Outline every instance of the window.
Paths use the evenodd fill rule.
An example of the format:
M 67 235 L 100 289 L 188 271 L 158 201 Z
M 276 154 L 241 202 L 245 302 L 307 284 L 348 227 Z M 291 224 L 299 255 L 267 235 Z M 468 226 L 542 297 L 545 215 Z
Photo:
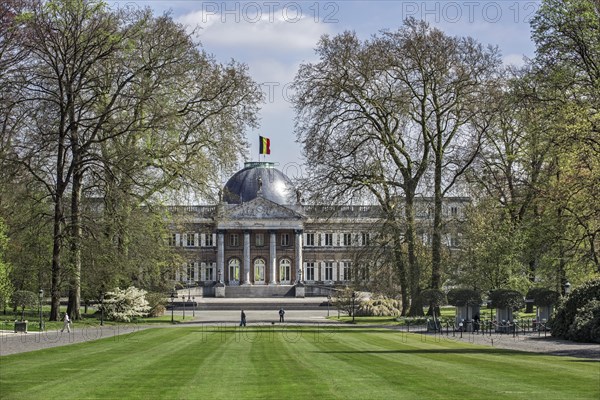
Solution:
M 369 233 L 362 233 L 362 242 L 363 246 L 369 246 L 370 244 L 370 237 Z
M 289 246 L 290 244 L 290 240 L 289 235 L 288 233 L 284 233 L 282 234 L 281 235 L 281 245 L 284 246 Z
M 315 244 L 315 237 L 314 233 L 307 233 L 306 236 L 306 241 L 305 245 L 308 246 L 314 246 Z
M 255 283 L 264 283 L 265 279 L 265 262 L 264 260 L 259 258 L 259 259 L 255 260 L 254 265 L 254 279 Z
M 210 247 L 214 246 L 213 240 L 213 236 L 211 233 L 207 233 L 205 236 L 205 245 L 206 247 Z
M 240 269 L 240 260 L 236 258 L 234 258 L 229 261 L 229 278 L 230 284 L 239 282 L 240 276 L 239 277 Z
M 452 217 L 457 217 L 458 215 L 458 207 L 454 206 L 450 207 L 450 213 Z
M 314 262 L 308 262 L 307 261 L 306 266 L 305 280 L 310 281 L 314 281 L 315 279 L 315 267 Z
M 350 233 L 344 233 L 343 236 L 343 245 L 346 246 L 351 246 L 352 244 L 352 234 Z
M 460 247 L 460 239 L 458 235 L 456 234 L 451 234 L 450 237 L 450 247 L 451 247 L 455 248 Z
M 291 260 L 283 258 L 280 262 L 280 275 L 279 277 L 281 282 L 289 283 L 291 279 Z
M 176 246 L 177 244 L 177 234 L 174 233 L 169 236 L 169 246 Z
M 344 281 L 350 281 L 351 279 L 351 262 L 349 261 L 345 261 L 343 262 L 342 263 L 342 269 L 341 274 L 342 272 L 341 280 Z
M 333 234 L 331 233 L 325 233 L 324 236 L 324 245 L 327 246 L 333 246 Z
M 191 262 L 187 264 L 187 281 L 190 282 L 194 282 L 196 277 L 195 272 L 195 267 L 193 262 Z
M 207 281 L 214 281 L 214 269 L 212 263 L 207 265 L 204 271 L 204 280 Z
M 239 246 L 239 235 L 237 234 L 231 234 L 230 237 L 230 245 L 231 247 L 235 247 Z
M 256 233 L 255 236 L 255 244 L 257 247 L 261 247 L 264 246 L 264 234 L 262 233 Z
M 195 242 L 194 240 L 195 236 L 194 233 L 190 233 L 192 232 L 188 233 L 187 234 L 186 245 L 187 247 L 191 247 L 195 246 Z
M 325 262 L 325 281 L 332 281 L 333 279 L 333 262 Z

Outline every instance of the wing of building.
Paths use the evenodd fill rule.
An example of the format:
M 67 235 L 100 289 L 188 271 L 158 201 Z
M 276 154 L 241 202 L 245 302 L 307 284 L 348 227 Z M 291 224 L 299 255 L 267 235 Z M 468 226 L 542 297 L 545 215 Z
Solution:
M 212 206 L 171 207 L 171 212 L 186 221 L 178 227 L 172 226 L 170 245 L 178 247 L 188 261 L 176 274 L 175 279 L 181 285 L 197 287 L 204 296 L 230 297 L 299 296 L 324 294 L 323 289 L 336 285 L 345 285 L 356 279 L 368 279 L 368 275 L 357 266 L 357 256 L 374 245 L 381 216 L 380 207 L 371 205 L 348 206 L 302 205 L 301 197 L 289 178 L 269 162 L 247 162 L 244 168 L 233 175 L 224 186 L 219 204 Z M 447 199 L 447 208 L 450 215 L 458 216 L 469 199 L 463 198 Z M 417 217 L 425 221 L 429 220 L 429 201 L 425 199 Z M 458 235 L 448 236 L 449 246 L 457 246 Z M 424 242 L 428 240 L 426 228 L 420 233 Z

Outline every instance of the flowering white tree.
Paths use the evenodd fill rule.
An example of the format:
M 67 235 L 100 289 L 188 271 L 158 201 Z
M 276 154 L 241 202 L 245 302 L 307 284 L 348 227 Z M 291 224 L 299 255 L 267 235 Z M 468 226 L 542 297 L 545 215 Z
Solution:
M 104 311 L 108 319 L 123 322 L 130 322 L 132 318 L 146 315 L 150 309 L 149 303 L 146 299 L 147 291 L 131 286 L 124 290 L 117 288 L 113 291 L 107 293 L 103 305 Z

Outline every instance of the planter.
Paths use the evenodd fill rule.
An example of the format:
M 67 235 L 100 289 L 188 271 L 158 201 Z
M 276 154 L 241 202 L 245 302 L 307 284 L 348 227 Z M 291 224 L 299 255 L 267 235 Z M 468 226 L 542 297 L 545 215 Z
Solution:
M 15 321 L 14 330 L 15 333 L 22 332 L 27 333 L 28 321 Z

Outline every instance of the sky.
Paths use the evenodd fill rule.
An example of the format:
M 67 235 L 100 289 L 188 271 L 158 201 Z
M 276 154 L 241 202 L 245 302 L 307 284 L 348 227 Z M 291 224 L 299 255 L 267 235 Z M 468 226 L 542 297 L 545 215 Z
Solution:
M 169 11 L 175 20 L 197 31 L 197 38 L 203 48 L 220 62 L 226 63 L 232 59 L 246 64 L 253 79 L 262 86 L 266 101 L 262 106 L 260 114 L 260 128 L 246 131 L 249 146 L 246 161 L 258 161 L 258 135 L 271 138 L 271 155 L 261 156 L 261 160 L 273 162 L 292 179 L 301 174 L 303 162 L 301 145 L 297 143 L 294 131 L 294 111 L 289 100 L 290 86 L 300 64 L 319 62 L 314 52 L 321 35 L 335 35 L 348 30 L 353 31 L 363 40 L 382 30 L 397 30 L 407 16 L 425 20 L 452 36 L 471 36 L 483 44 L 498 46 L 506 64 L 523 65 L 523 58 L 534 56 L 534 46 L 530 38 L 529 21 L 541 3 L 533 0 L 479 1 L 406 1 L 402 0 L 372 1 L 248 1 L 147 0 L 143 1 L 107 0 L 114 7 L 151 7 L 157 15 Z

